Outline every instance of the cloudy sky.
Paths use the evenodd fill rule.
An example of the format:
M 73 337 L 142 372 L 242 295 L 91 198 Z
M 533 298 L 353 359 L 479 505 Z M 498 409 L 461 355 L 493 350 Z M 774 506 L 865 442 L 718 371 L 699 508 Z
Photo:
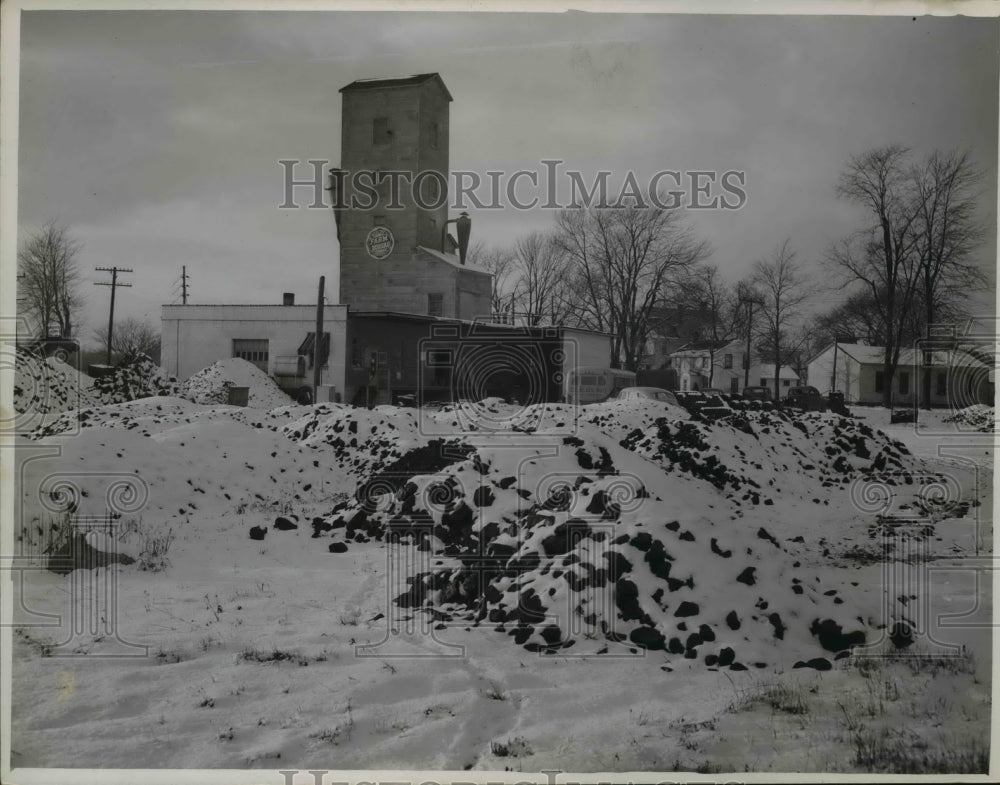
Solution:
M 118 313 L 159 320 L 159 305 L 178 301 L 181 266 L 188 265 L 191 302 L 280 302 L 281 291 L 294 291 L 300 302 L 312 301 L 319 274 L 336 281 L 337 247 L 331 211 L 278 209 L 283 199 L 281 159 L 340 161 L 340 87 L 355 80 L 439 71 L 454 98 L 451 110 L 451 168 L 477 171 L 541 169 L 541 159 L 558 158 L 586 173 L 609 168 L 614 183 L 630 170 L 646 177 L 659 170 L 746 171 L 747 204 L 740 210 L 689 211 L 690 219 L 715 250 L 711 260 L 734 281 L 787 237 L 804 262 L 817 268 L 829 244 L 860 226 L 861 213 L 835 196 L 835 181 L 849 156 L 894 141 L 923 154 L 933 149 L 967 149 L 988 175 L 982 204 L 994 238 L 981 250 L 985 266 L 995 261 L 999 22 L 995 19 L 554 14 L 171 11 L 35 11 L 22 14 L 19 167 L 19 229 L 22 234 L 49 220 L 61 221 L 81 241 L 86 300 L 84 336 L 105 321 L 109 289 L 95 286 L 94 266 L 132 267 L 131 289 L 121 290 Z M 552 211 L 473 210 L 473 239 L 497 246 L 552 223 Z

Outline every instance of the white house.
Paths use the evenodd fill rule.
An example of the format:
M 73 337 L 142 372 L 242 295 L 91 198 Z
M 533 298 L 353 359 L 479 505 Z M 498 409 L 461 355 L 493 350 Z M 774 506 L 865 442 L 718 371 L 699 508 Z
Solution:
M 969 353 L 958 349 L 935 350 L 924 353 L 913 348 L 905 348 L 900 351 L 899 363 L 893 380 L 892 399 L 894 404 L 913 405 L 918 401 L 924 372 L 931 373 L 930 404 L 936 406 L 963 406 L 978 402 L 993 403 L 989 366 Z M 822 391 L 833 390 L 843 392 L 847 403 L 879 405 L 883 402 L 884 378 L 884 347 L 834 342 L 817 354 L 808 364 L 808 382 Z
M 763 386 L 774 392 L 774 363 L 762 363 L 753 356 L 747 373 L 745 344 L 739 340 L 725 342 L 700 341 L 687 344 L 670 355 L 671 367 L 677 370 L 679 390 L 697 390 L 712 387 L 735 393 L 741 392 L 746 386 Z M 782 365 L 779 379 L 780 393 L 799 383 L 799 376 L 791 369 Z

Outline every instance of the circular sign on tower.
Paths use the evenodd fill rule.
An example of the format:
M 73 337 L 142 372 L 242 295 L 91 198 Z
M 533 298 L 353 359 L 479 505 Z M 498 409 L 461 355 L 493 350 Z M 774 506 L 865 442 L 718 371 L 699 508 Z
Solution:
M 365 242 L 365 246 L 368 254 L 373 258 L 377 260 L 384 259 L 389 256 L 394 247 L 394 238 L 391 232 L 387 227 L 381 226 L 376 226 L 368 234 Z

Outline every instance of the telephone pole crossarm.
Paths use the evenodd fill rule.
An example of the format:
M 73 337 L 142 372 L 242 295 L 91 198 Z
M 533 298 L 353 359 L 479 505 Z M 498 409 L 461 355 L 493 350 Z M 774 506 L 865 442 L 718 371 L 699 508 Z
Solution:
M 111 365 L 112 349 L 113 324 L 114 318 L 115 295 L 117 287 L 122 287 L 131 288 L 131 284 L 118 281 L 118 273 L 131 273 L 134 271 L 130 268 L 106 267 L 97 267 L 94 271 L 103 272 L 110 272 L 112 277 L 110 282 L 95 282 L 95 285 L 111 287 L 111 292 L 109 321 L 107 339 L 107 364 Z

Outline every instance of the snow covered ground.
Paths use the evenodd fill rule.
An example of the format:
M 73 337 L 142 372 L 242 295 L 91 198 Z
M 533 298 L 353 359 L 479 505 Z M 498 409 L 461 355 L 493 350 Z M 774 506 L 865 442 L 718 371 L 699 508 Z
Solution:
M 244 408 L 160 396 L 59 414 L 18 442 L 21 483 L 16 519 L 25 564 L 45 565 L 47 552 L 101 566 L 91 570 L 25 570 L 17 588 L 13 657 L 13 765 L 23 767 L 487 770 L 608 772 L 883 771 L 983 771 L 989 746 L 991 670 L 992 447 L 990 437 L 890 425 L 882 409 L 859 410 L 860 419 L 750 412 L 710 424 L 660 402 L 517 408 L 492 400 L 435 411 L 334 405 Z M 231 377 L 217 369 L 203 375 L 206 390 Z M 942 440 L 969 454 L 938 454 Z

